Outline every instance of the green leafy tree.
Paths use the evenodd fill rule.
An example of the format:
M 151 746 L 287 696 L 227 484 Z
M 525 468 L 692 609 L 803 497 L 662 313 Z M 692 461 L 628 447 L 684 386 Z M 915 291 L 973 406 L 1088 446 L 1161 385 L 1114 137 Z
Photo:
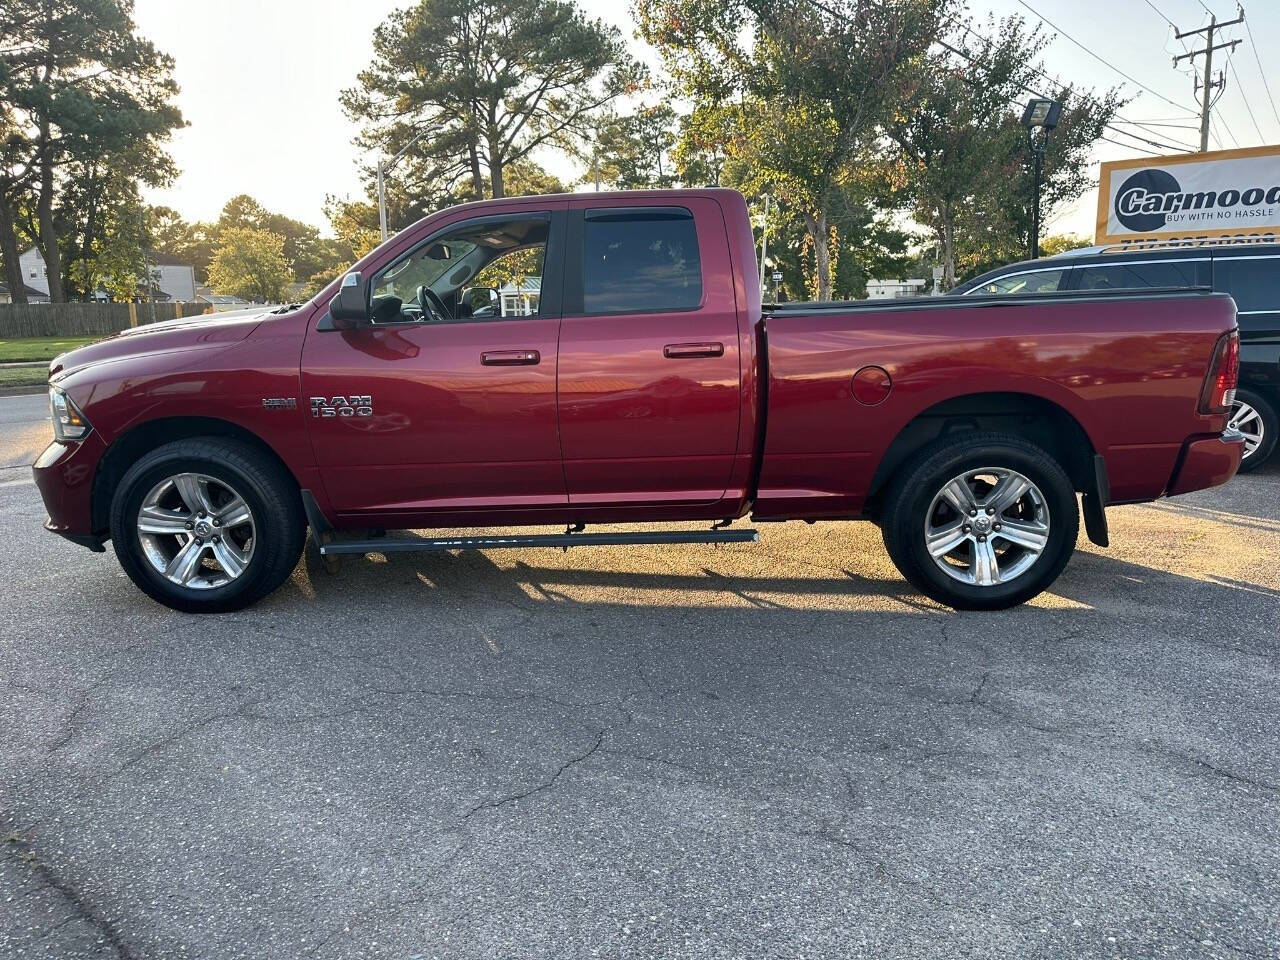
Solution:
M 674 110 L 664 102 L 652 106 L 641 107 L 628 114 L 605 114 L 598 123 L 592 149 L 582 157 L 588 161 L 588 172 L 583 182 L 596 182 L 618 189 L 655 189 L 672 187 L 679 181 L 672 152 L 676 142 Z
M 209 272 L 210 282 L 219 293 L 235 295 L 258 302 L 280 302 L 285 299 L 286 291 L 293 278 L 291 268 L 284 254 L 285 237 L 267 230 L 246 226 L 232 226 L 219 231 L 219 245 L 213 256 Z
M 1042 255 L 1046 257 L 1054 256 L 1068 251 L 1091 246 L 1094 242 L 1091 238 L 1079 235 L 1056 234 L 1048 236 L 1041 240 L 1040 247 Z
M 900 197 L 916 221 L 930 229 L 943 270 L 943 287 L 950 289 L 962 275 L 1024 255 L 1028 246 L 1030 193 L 1029 144 L 1018 118 L 1027 89 L 1043 82 L 1039 55 L 1046 42 L 1037 30 L 1032 30 L 1016 15 L 976 31 L 963 25 L 950 46 L 967 45 L 972 61 L 944 49 L 921 60 L 912 68 L 912 95 L 887 127 Z M 1046 217 L 1056 208 L 1078 198 L 1091 184 L 1087 175 L 1090 150 L 1122 104 L 1115 89 L 1099 94 L 1066 87 L 1050 92 L 1065 108 L 1046 152 L 1042 208 Z
M 802 220 L 813 252 L 815 293 L 829 299 L 832 288 L 832 204 L 860 163 L 875 155 L 881 133 L 902 100 L 912 63 L 927 52 L 955 0 L 823 0 L 636 0 L 641 35 L 661 52 L 676 93 L 692 102 L 694 121 L 684 127 L 695 142 L 677 152 L 687 167 L 695 160 L 753 195 L 767 191 Z
M 72 289 L 80 296 L 92 298 L 101 286 L 116 302 L 155 295 L 145 251 L 148 245 L 145 224 L 145 209 L 134 193 L 132 197 L 118 199 L 88 213 L 84 231 L 68 264 L 68 278 Z
M 266 209 L 255 199 L 246 195 L 238 195 L 227 202 L 213 230 L 216 240 L 224 230 L 240 227 L 268 231 L 284 238 L 284 256 L 292 266 L 295 281 L 306 283 L 316 272 L 333 267 L 336 262 L 344 259 L 343 253 L 333 242 L 322 237 L 318 229 L 311 225 Z
M 377 247 L 381 241 L 377 208 L 375 204 L 365 200 L 354 200 L 331 196 L 326 197 L 325 213 L 337 242 L 347 253 L 347 263 L 356 262 Z
M 374 61 L 358 75 L 358 85 L 343 92 L 341 102 L 348 115 L 365 127 L 357 142 L 369 151 L 393 152 L 423 131 L 428 132 L 406 157 L 408 169 L 397 168 L 397 179 L 413 183 L 416 196 L 429 198 L 506 196 L 508 168 L 543 146 L 567 146 L 584 135 L 595 112 L 638 83 L 641 70 L 629 56 L 617 29 L 587 18 L 573 4 L 556 0 L 422 0 L 408 9 L 395 12 L 374 31 Z
M 903 275 L 909 263 L 907 249 L 910 237 L 879 198 L 887 188 L 880 178 L 884 168 L 867 170 L 867 175 L 851 179 L 832 200 L 830 220 L 833 228 L 831 250 L 832 278 L 831 297 L 835 299 L 857 299 L 865 297 L 867 279 Z M 765 267 L 765 289 L 768 296 L 777 295 L 782 302 L 813 297 L 815 284 L 814 253 L 804 220 L 788 208 L 772 203 L 768 223 L 763 223 L 763 202 L 755 198 L 752 203 L 754 218 L 768 233 L 768 257 Z M 775 285 L 771 278 L 774 271 L 782 273 L 782 281 Z
M 68 214 L 58 225 L 59 199 L 69 177 L 95 165 L 130 171 L 145 183 L 158 186 L 170 181 L 175 169 L 161 147 L 173 129 L 183 124 L 179 111 L 170 102 L 178 90 L 172 78 L 173 61 L 135 33 L 131 0 L 8 0 L 0 6 L 0 37 L 4 40 L 0 65 L 0 131 L 3 135 L 3 165 L 0 169 L 0 203 L 8 208 L 0 216 L 0 248 L 9 260 L 20 208 L 31 212 L 30 231 L 47 267 L 51 300 L 65 300 L 63 248 Z
M 153 206 L 148 208 L 146 218 L 149 236 L 150 249 L 172 256 L 192 264 L 197 282 L 204 283 L 208 282 L 208 273 L 216 243 L 217 231 L 213 224 L 187 221 L 173 209 L 165 206 Z

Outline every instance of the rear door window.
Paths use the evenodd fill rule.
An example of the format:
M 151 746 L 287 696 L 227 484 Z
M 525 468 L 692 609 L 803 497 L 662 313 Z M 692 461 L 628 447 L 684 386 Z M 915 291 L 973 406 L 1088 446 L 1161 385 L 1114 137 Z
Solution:
M 1250 257 L 1220 258 L 1214 260 L 1214 289 L 1231 294 L 1239 312 L 1245 314 L 1280 312 L 1280 257 Z
M 1207 278 L 1201 270 L 1207 267 L 1207 261 L 1200 260 L 1182 261 L 1147 261 L 1094 264 L 1078 267 L 1076 273 L 1076 290 L 1124 290 L 1147 289 L 1188 288 L 1207 284 Z
M 586 315 L 671 312 L 698 309 L 702 299 L 702 273 L 697 234 L 692 213 L 683 207 L 587 210 L 583 225 L 583 310 Z
M 1013 296 L 1052 293 L 1064 288 L 1064 280 L 1069 270 L 1064 268 L 1016 273 L 999 277 L 971 289 L 965 295 L 973 296 L 996 295 L 1009 295 Z

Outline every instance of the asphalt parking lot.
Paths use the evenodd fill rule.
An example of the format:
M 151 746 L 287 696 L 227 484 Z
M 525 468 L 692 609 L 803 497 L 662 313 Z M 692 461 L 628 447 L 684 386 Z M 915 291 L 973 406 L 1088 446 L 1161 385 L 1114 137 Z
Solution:
M 37 958 L 1009 957 L 1280 957 L 1280 469 L 1272 468 L 1201 495 L 1111 511 L 1114 549 L 1083 545 L 1051 595 L 1010 613 L 957 615 L 922 599 L 899 581 L 870 525 L 766 525 L 760 546 L 470 553 L 358 559 L 329 576 L 311 552 L 282 591 L 245 613 L 196 619 L 161 608 L 136 591 L 114 563 L 40 531 L 44 513 L 27 468 L 50 434 L 44 397 L 0 399 L 0 833 L 0 957 Z

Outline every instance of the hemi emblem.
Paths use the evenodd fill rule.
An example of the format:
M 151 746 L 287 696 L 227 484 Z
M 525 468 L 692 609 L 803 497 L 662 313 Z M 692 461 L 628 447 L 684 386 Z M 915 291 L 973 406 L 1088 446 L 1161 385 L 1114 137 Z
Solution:
M 297 406 L 296 398 L 290 397 L 274 397 L 272 398 L 263 398 L 262 405 L 264 409 L 273 410 L 294 410 Z

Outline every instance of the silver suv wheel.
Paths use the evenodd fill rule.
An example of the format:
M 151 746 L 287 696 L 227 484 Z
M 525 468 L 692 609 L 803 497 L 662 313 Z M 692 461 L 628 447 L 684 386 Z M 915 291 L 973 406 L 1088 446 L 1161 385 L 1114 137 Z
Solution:
M 1243 435 L 1245 446 L 1243 458 L 1248 460 L 1262 445 L 1265 438 L 1265 425 L 1261 413 L 1247 402 L 1237 400 L 1233 408 L 1229 421 L 1229 429 L 1237 431 Z
M 1038 487 L 1026 476 L 1008 468 L 986 467 L 968 471 L 950 480 L 935 495 L 926 514 L 924 534 L 927 549 L 935 564 L 952 579 L 981 587 L 1007 583 L 1027 572 L 1042 555 L 1049 541 L 1050 517 L 1046 499 Z
M 225 481 L 201 473 L 179 473 L 156 483 L 143 500 L 136 519 L 137 535 L 143 554 L 154 569 L 176 586 L 199 590 L 224 586 L 238 578 L 250 564 L 256 544 L 256 526 L 252 512 L 243 497 Z

